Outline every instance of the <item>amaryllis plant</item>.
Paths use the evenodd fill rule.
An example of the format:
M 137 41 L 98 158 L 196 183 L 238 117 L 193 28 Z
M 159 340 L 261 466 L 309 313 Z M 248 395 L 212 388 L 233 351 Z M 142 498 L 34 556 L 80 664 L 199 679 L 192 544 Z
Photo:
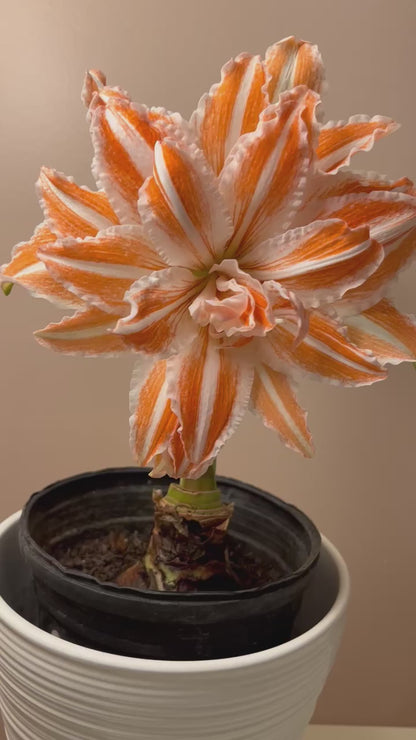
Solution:
M 268 49 L 265 59 L 243 53 L 223 66 L 220 82 L 202 97 L 189 122 L 163 109 L 135 104 L 119 87 L 109 87 L 102 72 L 89 71 L 83 89 L 94 150 L 92 170 L 99 190 L 91 191 L 58 172 L 43 167 L 37 186 L 44 217 L 30 241 L 17 245 L 1 276 L 7 292 L 13 282 L 75 313 L 35 333 L 39 343 L 63 353 L 96 356 L 133 352 L 138 356 L 131 388 L 131 443 L 138 464 L 152 466 L 152 475 L 182 479 L 171 487 L 167 498 L 156 497 L 156 524 L 146 563 L 157 587 L 176 587 L 174 569 L 158 569 L 157 562 L 174 563 L 172 536 L 189 542 L 195 529 L 187 524 L 197 521 L 217 545 L 223 537 L 232 510 L 221 503 L 215 483 L 214 466 L 217 454 L 250 408 L 292 448 L 310 457 L 312 450 L 311 437 L 291 383 L 299 372 L 349 386 L 371 384 L 386 377 L 385 364 L 416 359 L 416 333 L 414 321 L 398 312 L 386 296 L 392 280 L 411 258 L 416 246 L 416 198 L 411 181 L 346 169 L 354 153 L 371 149 L 377 139 L 396 130 L 397 124 L 385 117 L 352 116 L 348 121 L 321 123 L 320 96 L 324 75 L 318 47 L 289 37 Z M 188 572 L 198 563 L 198 578 L 205 578 L 200 550 Z

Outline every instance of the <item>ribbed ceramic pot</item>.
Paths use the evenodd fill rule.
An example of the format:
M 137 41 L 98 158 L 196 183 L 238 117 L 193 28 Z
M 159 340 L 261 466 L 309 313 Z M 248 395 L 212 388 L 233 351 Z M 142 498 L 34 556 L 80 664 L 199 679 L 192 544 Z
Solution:
M 322 555 L 304 599 L 293 639 L 283 645 L 249 655 L 206 661 L 159 661 L 117 656 L 78 646 L 41 630 L 30 622 L 24 606 L 30 599 L 32 584 L 20 556 L 17 539 L 18 513 L 0 525 L 0 662 L 1 704 L 8 740 L 301 740 L 333 662 L 341 636 L 349 592 L 349 579 L 345 564 L 334 546 L 324 538 Z

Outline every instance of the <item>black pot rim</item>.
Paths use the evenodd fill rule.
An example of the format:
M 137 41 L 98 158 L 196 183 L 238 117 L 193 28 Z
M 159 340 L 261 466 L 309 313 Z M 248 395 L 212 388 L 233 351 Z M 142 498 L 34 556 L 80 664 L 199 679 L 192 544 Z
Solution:
M 307 530 L 311 541 L 311 553 L 302 566 L 289 574 L 262 586 L 232 591 L 216 591 L 187 593 L 163 592 L 150 589 L 137 589 L 100 581 L 93 576 L 81 572 L 75 569 L 66 567 L 44 550 L 29 534 L 29 520 L 32 510 L 39 499 L 61 485 L 75 482 L 80 479 L 103 477 L 107 475 L 125 473 L 126 475 L 140 473 L 148 475 L 150 468 L 128 466 L 106 468 L 96 471 L 88 471 L 58 480 L 32 495 L 23 508 L 19 526 L 25 540 L 30 540 L 30 545 L 42 562 L 42 566 L 53 573 L 59 572 L 64 576 L 78 582 L 78 587 L 100 592 L 107 591 L 117 598 L 130 597 L 134 594 L 146 595 L 153 599 L 167 601 L 185 600 L 191 602 L 222 600 L 228 601 L 253 598 L 282 588 L 302 575 L 306 575 L 318 561 L 321 544 L 321 534 L 314 524 L 305 513 L 293 505 L 253 485 L 225 476 L 217 476 L 218 485 L 224 484 L 237 488 L 248 487 L 258 496 L 274 504 L 278 504 L 280 508 L 289 513 Z M 155 488 L 158 480 L 167 481 L 163 479 L 155 479 Z

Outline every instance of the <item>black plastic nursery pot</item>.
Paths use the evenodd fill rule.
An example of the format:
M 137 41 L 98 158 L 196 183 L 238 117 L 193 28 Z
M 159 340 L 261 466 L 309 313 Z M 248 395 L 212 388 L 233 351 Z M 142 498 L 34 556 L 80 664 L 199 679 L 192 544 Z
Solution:
M 128 588 L 100 582 L 92 577 L 64 567 L 47 552 L 54 544 L 68 542 L 84 533 L 121 526 L 142 531 L 150 531 L 153 515 L 152 488 L 157 487 L 166 490 L 170 482 L 149 480 L 147 469 L 121 468 L 83 474 L 60 481 L 33 495 L 24 509 L 20 524 L 20 543 L 27 565 L 32 571 L 40 609 L 60 627 L 67 638 L 87 646 L 113 653 L 145 658 L 171 660 L 196 660 L 228 657 L 255 652 L 280 644 L 288 640 L 305 589 L 319 557 L 321 540 L 318 530 L 305 514 L 283 501 L 250 485 L 219 476 L 218 483 L 226 502 L 234 502 L 235 508 L 230 527 L 230 535 L 247 545 L 251 550 L 276 562 L 284 575 L 275 581 L 259 587 L 242 590 L 190 593 L 177 593 Z

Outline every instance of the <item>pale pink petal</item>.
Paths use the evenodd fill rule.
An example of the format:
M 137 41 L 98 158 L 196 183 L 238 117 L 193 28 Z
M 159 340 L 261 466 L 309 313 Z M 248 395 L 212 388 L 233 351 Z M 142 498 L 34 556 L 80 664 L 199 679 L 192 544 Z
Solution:
M 272 311 L 268 298 L 260 282 L 240 269 L 236 260 L 224 260 L 219 264 L 212 267 L 210 271 L 211 277 L 201 292 L 195 298 L 189 309 L 192 318 L 202 326 L 209 326 L 219 337 L 224 335 L 229 337 L 239 333 L 248 336 L 262 336 L 274 326 Z

